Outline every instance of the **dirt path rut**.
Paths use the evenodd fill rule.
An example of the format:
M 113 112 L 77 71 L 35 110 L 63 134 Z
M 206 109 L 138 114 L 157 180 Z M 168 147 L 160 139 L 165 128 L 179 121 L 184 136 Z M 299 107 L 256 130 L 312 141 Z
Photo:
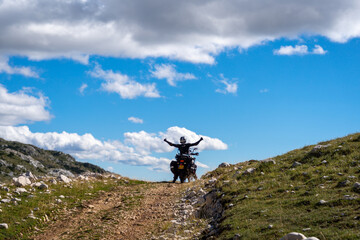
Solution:
M 100 198 L 82 204 L 80 208 L 67 211 L 59 219 L 51 224 L 41 233 L 32 239 L 38 240 L 49 239 L 122 239 L 126 240 L 139 239 L 151 239 L 153 235 L 161 231 L 161 227 L 164 222 L 169 221 L 173 218 L 173 208 L 176 202 L 185 186 L 181 184 L 159 183 L 150 183 L 128 186 L 119 186 L 115 191 L 104 193 Z

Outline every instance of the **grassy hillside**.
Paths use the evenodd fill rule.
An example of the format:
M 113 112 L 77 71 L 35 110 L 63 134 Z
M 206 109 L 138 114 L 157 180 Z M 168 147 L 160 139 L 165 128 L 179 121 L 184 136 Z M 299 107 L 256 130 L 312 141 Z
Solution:
M 250 161 L 219 168 L 205 175 L 205 179 L 217 178 L 215 186 L 219 190 L 218 196 L 225 209 L 219 223 L 216 238 L 221 239 L 232 239 L 237 233 L 238 239 L 278 239 L 290 232 L 300 232 L 307 236 L 314 236 L 320 239 L 360 239 L 360 195 L 354 187 L 355 182 L 360 182 L 359 176 L 360 170 L 360 133 L 344 137 L 295 150 L 273 158 L 275 164 L 271 161 Z M 245 169 L 256 168 L 252 173 L 244 174 Z

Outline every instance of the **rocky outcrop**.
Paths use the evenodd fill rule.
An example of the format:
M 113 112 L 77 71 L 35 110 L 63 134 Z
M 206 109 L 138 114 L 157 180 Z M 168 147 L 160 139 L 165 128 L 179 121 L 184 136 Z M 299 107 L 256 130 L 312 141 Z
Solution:
M 0 179 L 3 180 L 11 181 L 13 177 L 21 175 L 33 182 L 38 181 L 32 177 L 35 175 L 39 177 L 50 175 L 57 177 L 61 175 L 64 175 L 69 178 L 73 178 L 80 174 L 84 174 L 87 172 L 104 174 L 106 171 L 98 166 L 88 163 L 77 162 L 72 156 L 58 151 L 44 150 L 28 144 L 23 144 L 18 142 L 8 141 L 0 138 Z M 17 186 L 24 186 L 29 183 L 26 179 L 23 178 L 19 179 L 14 179 L 14 183 L 16 182 Z M 32 176 L 28 174 L 32 172 Z

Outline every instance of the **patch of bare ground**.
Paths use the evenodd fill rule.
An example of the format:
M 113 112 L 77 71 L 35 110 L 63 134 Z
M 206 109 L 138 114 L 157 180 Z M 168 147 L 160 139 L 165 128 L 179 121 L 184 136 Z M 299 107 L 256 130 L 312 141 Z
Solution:
M 83 203 L 79 208 L 69 210 L 64 209 L 63 214 L 40 233 L 32 238 L 38 240 L 49 239 L 124 239 L 128 240 L 135 239 L 151 239 L 156 233 L 160 232 L 162 223 L 169 221 L 174 218 L 174 209 L 175 203 L 187 184 L 155 183 L 142 184 L 125 186 L 120 186 L 111 192 L 105 192 L 97 199 Z

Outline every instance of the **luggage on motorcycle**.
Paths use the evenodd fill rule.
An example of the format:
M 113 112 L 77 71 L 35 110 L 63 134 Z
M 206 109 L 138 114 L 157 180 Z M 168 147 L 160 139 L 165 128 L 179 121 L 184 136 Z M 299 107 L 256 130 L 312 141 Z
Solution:
M 190 171 L 194 174 L 195 174 L 197 169 L 197 165 L 196 164 L 192 164 L 190 168 Z

